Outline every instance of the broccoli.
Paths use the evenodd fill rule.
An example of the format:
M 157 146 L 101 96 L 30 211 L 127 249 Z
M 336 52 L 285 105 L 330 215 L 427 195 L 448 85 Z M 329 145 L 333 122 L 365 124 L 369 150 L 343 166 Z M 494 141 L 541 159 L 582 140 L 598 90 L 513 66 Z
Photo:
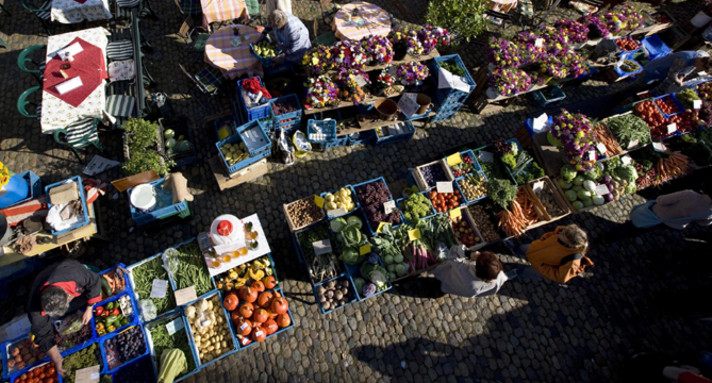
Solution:
M 516 166 L 516 160 L 513 154 L 512 153 L 509 153 L 502 155 L 501 160 L 503 163 L 511 169 L 514 169 Z

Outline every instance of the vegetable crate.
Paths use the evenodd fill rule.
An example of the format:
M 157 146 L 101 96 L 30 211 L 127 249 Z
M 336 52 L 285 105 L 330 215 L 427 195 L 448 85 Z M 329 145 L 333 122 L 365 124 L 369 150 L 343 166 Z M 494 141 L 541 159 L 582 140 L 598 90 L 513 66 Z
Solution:
M 264 41 L 266 41 L 272 45 L 271 39 L 267 35 L 263 35 L 260 39 L 253 43 L 252 41 L 249 45 L 250 51 L 255 58 L 261 63 L 263 67 L 267 68 L 272 66 L 277 56 L 283 52 L 275 47 L 276 52 L 275 53 L 276 57 L 264 57 L 257 53 L 255 49 L 256 45 Z
M 245 79 L 237 81 L 237 92 L 236 97 L 240 105 L 243 117 L 249 122 L 250 121 L 257 120 L 265 118 L 270 117 L 270 107 L 269 102 L 250 108 L 248 108 L 245 102 L 246 92 L 243 87 L 242 84 Z M 253 77 L 259 80 L 260 85 L 264 86 L 263 82 L 259 76 Z
M 9 341 L 3 342 L 1 346 L 2 370 L 2 377 L 6 379 L 13 379 L 13 380 L 23 373 L 38 365 L 43 364 L 44 362 L 49 360 L 48 355 L 38 361 L 29 364 L 21 368 L 13 367 L 8 367 L 8 362 L 12 356 L 10 350 L 12 347 L 25 340 L 30 341 L 30 337 L 29 333 Z
M 668 94 L 653 98 L 653 101 L 656 107 L 665 118 L 669 118 L 675 115 L 682 113 L 685 109 L 679 101 L 675 98 L 673 94 Z M 670 114 L 668 114 L 664 113 L 660 107 L 657 102 L 659 100 L 665 99 L 668 98 L 674 103 L 678 110 L 677 112 Z
M 469 208 L 461 208 L 462 219 L 466 220 L 468 225 L 472 230 L 475 236 L 479 238 L 480 242 L 474 245 L 467 248 L 468 250 L 473 251 L 481 248 L 488 244 L 484 239 L 480 232 L 470 211 Z M 458 238 L 458 243 L 460 240 L 456 233 L 456 238 Z
M 552 104 L 560 101 L 566 98 L 566 96 L 562 89 L 558 86 L 552 86 L 547 89 L 551 89 L 552 98 L 547 98 L 541 90 L 530 93 L 530 97 L 535 104 L 540 108 L 544 108 Z
M 100 272 L 99 271 L 99 275 L 103 276 L 110 272 L 114 271 L 115 272 L 120 272 L 119 267 L 123 268 L 127 267 L 122 263 L 120 263 L 117 265 L 109 268 Z M 130 283 L 126 283 L 126 284 L 122 290 L 115 291 L 111 296 L 103 298 L 106 299 L 112 297 L 124 292 L 131 291 Z M 127 276 L 124 276 L 125 281 L 127 278 L 128 280 Z M 104 297 L 103 291 L 102 293 L 102 297 Z
M 316 195 L 312 195 L 301 199 L 287 204 L 283 204 L 282 207 L 289 228 L 291 232 L 294 232 L 305 228 L 310 227 L 324 220 L 326 216 L 323 209 L 318 210 L 322 213 L 320 214 L 319 218 L 312 222 L 308 224 L 302 226 L 298 226 L 293 221 L 288 213 L 288 206 L 299 202 L 305 200 L 310 201 L 308 200 L 314 201 Z
M 330 147 L 335 147 L 333 146 L 327 146 L 331 143 L 335 143 L 337 139 L 336 134 L 336 127 L 337 123 L 336 120 L 331 119 L 327 120 L 316 120 L 310 119 L 307 123 L 306 131 L 307 137 L 307 141 L 310 142 L 315 150 L 324 150 Z M 313 136 L 315 134 L 324 134 L 324 139 L 320 138 L 318 139 Z
M 311 268 L 309 264 L 305 253 L 306 249 L 303 249 L 299 241 L 298 235 L 301 233 L 313 228 L 306 228 L 293 233 L 291 237 L 292 241 L 298 261 L 304 268 L 308 276 L 310 284 L 314 286 L 323 282 L 330 280 L 328 277 L 322 280 L 317 280 L 312 277 Z M 334 267 L 335 274 L 341 274 L 344 273 L 339 271 L 343 270 L 343 264 L 332 251 L 332 257 L 333 255 L 332 263 Z M 335 247 L 335 241 L 331 234 L 327 223 L 321 223 L 323 224 L 328 237 L 326 238 L 320 238 L 320 240 L 328 239 Z
M 170 270 L 164 259 L 164 267 L 166 268 L 169 279 L 170 285 L 174 292 L 179 291 L 178 284 L 176 278 Z M 202 299 L 207 297 L 217 290 L 214 282 L 212 278 L 207 278 L 210 282 L 210 289 L 206 292 L 201 295 L 196 291 L 197 300 Z M 192 242 L 197 242 L 196 237 L 193 237 L 169 248 L 165 250 L 161 253 L 161 257 L 166 251 L 178 251 L 177 249 L 184 245 L 188 244 Z M 205 272 L 209 277 L 209 273 L 207 270 L 207 264 L 204 263 L 201 265 L 205 267 Z M 190 304 L 194 302 L 189 302 L 184 305 Z M 203 258 L 202 253 L 199 257 Z
M 354 282 L 353 281 L 348 273 L 344 273 L 336 277 L 313 286 L 313 292 L 316 299 L 317 304 L 322 314 L 328 314 L 334 311 L 345 307 L 353 303 L 358 301 L 358 296 L 354 286 Z M 318 291 L 320 287 L 325 285 L 333 281 L 341 281 L 345 280 L 349 282 L 348 293 L 352 298 L 343 305 L 325 310 L 320 298 Z
M 130 362 L 125 364 L 117 369 L 112 373 L 111 372 L 112 381 L 116 381 L 119 382 L 119 380 L 123 376 L 119 375 L 124 371 L 129 370 L 137 371 L 135 370 L 140 369 L 145 366 L 150 370 L 148 372 L 153 380 L 157 380 L 157 371 L 156 371 L 151 358 L 148 354 L 143 355 L 143 356 L 136 358 Z
M 438 107 L 437 115 L 432 120 L 439 121 L 451 118 L 452 117 L 444 118 L 448 114 L 454 115 L 476 87 L 476 83 L 468 71 L 461 58 L 458 54 L 448 55 L 436 57 L 432 60 L 433 73 L 438 74 L 441 67 L 441 63 L 446 62 L 454 62 L 459 68 L 464 70 L 463 80 L 471 86 L 468 92 L 453 88 L 447 89 L 438 89 L 435 93 L 434 98 Z
M 177 333 L 181 331 L 185 334 L 187 349 L 182 349 L 190 366 L 190 360 L 193 360 L 193 369 L 188 371 L 184 374 L 176 377 L 176 382 L 180 381 L 199 372 L 200 370 L 198 357 L 191 343 L 191 337 L 188 333 L 187 329 L 189 326 L 187 320 L 181 310 L 177 309 L 162 315 L 145 325 L 145 333 L 148 349 L 151 356 L 154 371 L 157 377 L 160 368 L 159 363 L 161 355 L 157 355 L 151 333 L 151 330 L 160 326 L 164 326 L 168 330 L 167 325 L 172 323 L 171 328 Z
M 350 191 L 350 195 L 352 199 L 355 206 L 353 210 L 348 211 L 343 214 L 331 215 L 330 211 L 336 212 L 336 210 L 326 210 L 326 201 L 324 206 L 324 210 L 326 213 L 327 219 L 330 220 L 336 218 L 345 216 L 357 210 L 359 210 L 360 206 L 354 190 L 351 185 L 346 185 L 342 187 Z M 333 190 L 335 191 L 321 193 L 320 195 L 323 199 L 325 195 L 329 194 L 334 194 L 339 190 Z
M 190 215 L 188 204 L 188 201 L 182 201 L 175 204 L 169 204 L 165 206 L 155 208 L 149 211 L 143 211 L 136 208 L 131 204 L 129 204 L 132 219 L 136 222 L 137 225 L 141 226 L 160 219 L 165 219 L 173 216 L 180 215 L 183 217 Z M 170 198 L 172 202 L 172 193 L 163 186 L 165 178 L 161 178 L 150 182 L 148 184 L 152 185 L 154 189 L 161 189 L 154 194 L 162 193 L 171 195 L 164 195 L 165 199 Z M 128 194 L 131 195 L 133 188 L 128 189 Z M 156 195 L 156 200 L 161 201 L 160 197 Z M 157 206 L 160 206 L 160 202 L 157 202 Z
M 437 166 L 441 167 L 442 172 L 446 178 L 433 181 L 453 181 L 453 179 L 449 172 L 447 162 L 443 159 L 439 160 L 433 161 L 416 167 L 413 172 L 414 181 L 418 187 L 421 191 L 425 191 L 430 189 L 436 186 L 435 184 L 430 185 L 426 180 L 423 174 L 423 169 L 433 166 Z
M 157 258 L 160 258 L 162 254 L 161 252 L 153 255 L 129 266 L 126 268 L 129 272 L 126 277 L 128 280 L 135 301 L 139 302 L 141 299 L 139 295 L 136 291 L 136 286 L 134 278 L 132 271 L 138 267 L 152 261 Z M 174 294 L 173 287 L 169 284 L 166 290 L 166 297 L 169 294 Z M 139 319 L 140 323 L 145 323 L 141 312 L 139 312 Z M 158 312 L 158 317 L 165 313 Z M 163 266 L 163 262 L 161 260 L 161 266 Z
M 487 195 L 485 194 L 479 197 L 472 199 L 467 199 L 467 198 L 460 185 L 460 182 L 464 181 L 468 176 L 473 176 L 473 174 L 469 174 L 462 177 L 457 178 L 454 182 L 455 190 L 459 191 L 462 197 L 463 204 L 468 204 L 484 199 Z M 476 173 L 483 178 L 485 183 L 488 181 L 484 173 L 481 170 Z
M 19 379 L 24 374 L 30 374 L 34 370 L 38 369 L 50 364 L 54 366 L 53 362 L 49 361 L 45 361 L 38 364 L 33 367 L 29 368 L 25 368 L 22 373 L 13 374 L 10 378 L 12 383 L 16 383 L 35 382 L 45 382 L 47 377 L 44 379 L 35 380 L 29 379 Z M 63 381 L 62 377 L 55 371 L 55 375 L 58 382 L 62 383 Z
M 556 187 L 548 177 L 544 177 L 538 181 L 526 184 L 525 189 L 530 196 L 535 197 L 540 202 L 543 214 L 546 221 L 551 222 L 562 218 L 570 214 L 572 212 L 569 208 L 565 197 L 560 193 L 560 189 Z M 553 202 L 557 205 L 558 208 L 562 210 L 563 214 L 554 215 L 553 216 L 536 193 L 540 190 L 549 193 L 552 197 Z
M 467 163 L 464 158 L 468 157 L 471 161 L 472 165 L 477 173 L 482 170 L 481 166 L 477 158 L 472 150 L 466 150 L 459 153 L 463 163 Z M 447 163 L 447 159 L 444 160 L 448 174 L 451 179 L 455 180 L 463 176 L 465 174 L 460 173 L 457 175 L 453 172 L 453 168 Z M 453 166 L 457 166 L 460 164 L 458 164 Z
M 227 138 L 216 143 L 219 154 L 228 173 L 232 174 L 262 159 L 271 155 L 271 142 L 260 121 L 251 121 L 237 128 L 237 133 Z M 227 162 L 225 154 L 221 148 L 227 144 L 238 143 L 243 142 L 250 156 L 246 159 L 237 162 L 231 165 Z
M 79 176 L 75 176 L 66 180 L 51 184 L 45 187 L 45 192 L 48 196 L 47 201 L 48 209 L 51 209 L 53 205 L 50 201 L 49 192 L 52 188 L 60 186 L 70 181 L 74 181 L 77 185 L 80 199 L 81 199 L 83 212 L 83 217 L 80 217 L 78 221 L 74 223 L 68 228 L 63 230 L 57 231 L 53 228 L 51 230 L 51 234 L 56 236 L 70 231 L 88 224 L 90 223 L 86 196 L 81 177 Z
M 495 152 L 493 145 L 487 145 L 473 149 L 473 152 L 478 159 L 481 169 L 485 170 L 483 166 L 486 162 L 488 168 L 493 169 L 491 170 L 495 175 L 498 174 L 500 176 L 495 178 L 502 178 L 506 179 L 512 183 L 513 185 L 517 185 L 516 181 L 506 169 L 508 167 L 502 163 L 500 159 L 496 158 L 494 154 Z M 484 161 L 490 158 L 485 158 L 482 154 L 483 151 L 488 152 L 492 154 L 492 161 Z
M 289 130 L 300 127 L 302 114 L 302 110 L 300 106 L 301 105 L 299 100 L 295 94 L 290 94 L 282 97 L 272 99 L 269 103 L 273 121 L 273 130 L 277 131 L 282 130 Z M 294 110 L 294 111 L 277 115 L 274 109 L 274 103 L 278 102 L 278 101 L 291 103 L 299 109 Z
M 672 51 L 662 40 L 658 35 L 650 35 L 643 38 L 641 42 L 644 51 L 648 52 L 648 59 L 652 61 L 658 58 L 663 57 L 671 53 Z
M 130 327 L 138 324 L 138 314 L 137 305 L 133 298 L 131 291 L 127 291 L 102 301 L 94 305 L 94 312 L 91 319 L 92 330 L 95 338 L 102 342 L 116 334 L 117 334 Z M 106 305 L 111 303 L 118 305 L 118 300 L 124 297 L 128 297 L 129 306 L 126 307 L 131 310 L 131 314 L 124 314 L 124 309 L 119 307 L 119 312 L 126 318 L 128 319 L 127 324 L 116 326 L 115 330 L 111 331 L 107 331 L 105 335 L 99 335 L 96 327 L 99 322 L 95 319 L 96 311 L 99 307 L 104 307 L 106 311 Z
M 187 123 L 180 123 L 176 120 L 168 121 L 163 118 L 159 118 L 158 121 L 159 131 L 158 135 L 160 147 L 164 147 L 168 159 L 173 161 L 177 164 L 171 168 L 174 169 L 186 166 L 191 165 L 197 162 L 197 153 L 195 149 L 195 139 L 192 130 Z M 169 151 L 170 148 L 165 147 L 165 141 L 164 131 L 170 129 L 174 131 L 177 137 L 184 136 L 186 141 L 190 143 L 190 149 L 181 152 Z
M 199 351 L 194 341 L 195 337 L 194 331 L 190 325 L 185 312 L 187 305 L 181 308 L 184 316 L 186 316 L 186 321 L 185 325 L 186 327 L 190 346 L 194 354 L 197 358 L 199 369 L 204 368 L 238 351 L 238 342 L 232 331 L 228 331 L 231 336 L 234 348 L 209 361 L 202 361 L 199 355 Z M 220 307 L 224 316 L 223 318 L 229 330 L 230 326 L 229 323 L 231 323 L 230 316 L 223 306 L 219 294 L 217 290 L 214 290 L 198 299 L 210 299 L 214 297 L 217 297 L 219 301 L 217 303 Z M 192 303 L 198 302 L 196 301 Z
M 464 196 L 460 190 L 459 186 L 453 185 L 453 193 L 437 193 L 440 194 L 459 194 L 461 202 L 457 207 L 450 208 L 448 207 L 446 211 L 440 212 L 435 208 L 435 204 L 428 194 L 431 192 L 438 192 L 435 188 L 425 192 L 428 199 L 433 206 L 433 210 L 438 214 L 444 214 L 451 210 L 456 208 L 465 206 L 466 204 Z M 451 183 L 456 184 L 456 181 L 450 181 Z M 430 217 L 426 217 L 426 219 L 428 218 Z
M 621 60 L 629 60 L 634 62 L 639 66 L 638 70 L 631 72 L 626 72 L 621 69 L 618 65 L 614 65 L 612 69 L 617 77 L 616 81 L 640 74 L 643 70 L 643 66 L 639 63 L 634 60 L 631 54 L 625 53 L 621 55 Z
M 634 54 L 639 51 L 641 50 L 641 48 L 642 44 L 636 39 L 634 41 L 637 45 L 638 43 L 638 48 L 631 50 L 625 50 L 620 47 L 617 42 L 618 40 L 622 40 L 627 38 L 631 38 L 632 40 L 632 37 L 628 36 L 622 36 L 624 37 L 620 37 L 613 39 L 613 44 L 614 42 L 615 46 L 619 53 L 625 53 Z
M 373 137 L 374 136 L 376 145 L 392 144 L 409 140 L 415 135 L 415 128 L 410 120 L 397 123 L 369 131 Z
M 389 196 L 389 201 L 394 200 L 393 195 L 383 177 L 379 177 L 374 179 L 354 185 L 353 186 L 354 192 L 361 187 L 375 182 L 382 182 L 388 192 Z M 363 217 L 366 229 L 368 230 L 368 236 L 376 235 L 378 227 L 374 228 L 371 226 L 365 211 L 363 210 L 364 205 L 363 201 L 359 200 L 359 203 L 362 208 Z M 404 222 L 404 217 L 401 211 L 399 209 L 398 212 L 400 214 L 401 222 Z M 395 225 L 391 225 L 391 229 L 400 225 L 399 223 Z M 398 206 L 395 207 L 398 208 Z
M 363 292 L 358 290 L 356 287 L 355 280 L 358 278 L 362 278 L 360 270 L 361 265 L 352 265 L 346 264 L 347 272 L 351 281 L 353 282 L 352 286 L 356 293 L 356 297 L 357 301 L 364 301 L 375 297 L 391 289 L 393 284 L 388 280 L 386 274 L 386 287 L 383 289 L 371 295 L 367 296 L 363 296 Z M 378 266 L 379 266 L 385 269 L 382 259 L 378 255 Z
M 402 197 L 404 198 L 397 199 L 396 202 L 398 209 L 402 212 L 406 212 L 406 209 L 404 207 L 404 202 L 408 197 Z M 420 218 L 420 220 L 428 219 L 438 214 L 433 207 L 432 203 L 429 204 L 432 214 L 428 215 L 424 217 Z M 428 195 L 428 190 L 419 192 L 421 194 L 430 202 Z M 406 219 L 403 213 L 403 221 L 408 224 L 414 224 L 418 222 L 411 222 Z
M 119 369 L 132 363 L 144 356 L 148 355 L 149 353 L 148 347 L 146 341 L 146 337 L 144 328 L 140 324 L 136 324 L 134 327 L 139 328 L 144 338 L 143 340 L 144 350 L 141 354 L 136 356 L 128 361 L 123 363 L 120 363 L 113 368 L 110 367 L 112 363 L 110 363 L 113 359 L 110 360 L 109 350 L 107 344 L 109 340 L 118 336 L 120 332 L 113 333 L 109 335 L 103 340 L 99 342 L 102 359 L 104 363 L 106 373 L 114 373 L 119 370 Z M 129 330 L 130 327 L 125 330 L 123 331 Z M 113 356 L 118 358 L 118 355 Z
M 217 140 L 220 141 L 225 139 L 235 134 L 236 134 L 238 124 L 236 119 L 232 116 L 226 116 L 226 117 L 215 119 L 213 123 L 216 136 Z

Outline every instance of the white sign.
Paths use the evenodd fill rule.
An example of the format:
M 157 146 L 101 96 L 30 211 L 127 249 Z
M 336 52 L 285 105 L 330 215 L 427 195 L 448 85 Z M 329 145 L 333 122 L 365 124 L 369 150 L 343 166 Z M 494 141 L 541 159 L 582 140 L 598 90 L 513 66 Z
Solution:
M 602 154 L 605 155 L 607 153 L 607 149 L 605 145 L 602 143 L 598 143 L 596 146 L 597 150 Z
M 176 304 L 180 306 L 196 300 L 197 299 L 197 295 L 195 290 L 195 286 L 189 286 L 189 287 L 178 290 L 174 292 Z
M 592 150 L 587 152 L 589 162 L 590 161 L 596 161 L 596 156 L 595 151 Z
M 543 132 L 548 131 L 550 127 L 548 123 L 549 116 L 545 113 L 544 112 L 543 114 L 537 117 L 533 118 L 532 125 L 532 129 L 535 133 L 539 133 Z
M 452 182 L 436 182 L 436 188 L 438 193 L 453 193 L 453 186 Z
M 356 83 L 359 87 L 363 87 L 367 85 L 368 84 L 363 75 L 357 75 L 353 77 Z
M 607 185 L 603 184 L 598 184 L 596 187 L 595 192 L 597 195 L 602 196 L 610 193 L 609 189 L 608 189 Z
M 702 105 L 702 101 L 700 100 L 693 100 L 693 109 L 700 109 Z
M 88 165 L 84 168 L 83 173 L 89 176 L 93 176 L 113 167 L 120 165 L 120 162 L 108 159 L 98 155 L 95 155 L 91 160 Z
M 169 335 L 172 335 L 184 328 L 184 324 L 182 318 L 183 317 L 179 317 L 177 318 L 176 318 L 172 321 L 166 324 L 165 327 Z
M 544 181 L 538 181 L 532 184 L 532 190 L 535 192 L 533 193 L 538 193 L 542 191 L 544 186 Z
M 398 103 L 398 106 L 402 113 L 408 118 L 412 117 L 416 112 L 419 107 L 418 103 L 416 102 L 417 94 L 413 93 L 407 93 L 403 94 Z
M 325 240 L 317 241 L 312 243 L 315 255 L 329 254 L 332 253 L 332 247 L 330 241 L 331 240 L 326 239 Z
M 331 210 L 327 210 L 328 215 L 333 217 L 337 216 L 341 216 L 346 214 L 348 212 L 343 208 L 337 208 L 339 209 Z
M 538 48 L 543 47 L 544 41 L 544 39 L 542 38 L 537 38 L 536 40 L 535 38 L 535 42 L 534 46 Z
M 632 158 L 628 155 L 624 155 L 626 156 L 621 157 L 621 162 L 625 165 L 631 164 L 632 162 Z
M 387 215 L 391 213 L 396 210 L 396 204 L 395 200 L 388 200 L 390 201 L 386 201 L 383 205 L 384 209 L 384 213 Z
M 658 152 L 665 152 L 667 151 L 665 145 L 661 142 L 653 142 L 652 145 L 654 150 Z
M 92 383 L 99 382 L 100 376 L 100 365 L 95 365 L 97 366 L 93 366 L 77 370 L 76 369 L 75 376 L 75 382 L 80 383 Z
M 471 88 L 471 85 L 467 83 L 463 77 L 454 75 L 447 70 L 441 67 L 439 70 L 438 79 L 438 89 L 453 89 L 460 90 L 464 92 L 469 93 Z
M 634 140 L 629 141 L 629 143 L 627 147 L 629 149 L 633 148 L 639 145 L 639 140 L 636 139 Z
M 672 123 L 672 124 L 667 125 L 667 133 L 670 134 L 671 134 L 678 130 L 677 129 L 676 123 Z
M 483 150 L 478 153 L 478 159 L 483 162 L 494 162 L 494 158 L 493 153 L 486 151 Z
M 168 280 L 154 279 L 152 285 L 151 291 L 150 294 L 150 298 L 165 298 L 166 293 L 168 285 Z

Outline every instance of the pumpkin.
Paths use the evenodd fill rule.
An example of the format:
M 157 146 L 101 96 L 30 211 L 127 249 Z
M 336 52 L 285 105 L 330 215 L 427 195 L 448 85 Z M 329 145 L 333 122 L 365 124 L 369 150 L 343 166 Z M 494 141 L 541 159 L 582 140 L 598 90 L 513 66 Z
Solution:
M 271 335 L 275 333 L 279 328 L 278 324 L 273 319 L 269 319 L 261 326 L 266 330 L 267 334 L 267 335 Z
M 264 286 L 267 290 L 270 290 L 277 286 L 277 282 L 275 277 L 271 275 L 267 276 L 262 279 L 262 282 Z
M 231 321 L 232 319 L 233 324 L 237 325 L 238 321 L 241 319 L 241 315 L 238 311 L 234 311 L 230 313 Z
M 258 292 L 255 290 L 248 286 L 242 286 L 239 290 L 238 294 L 240 299 L 247 302 L 252 303 L 256 301 L 258 296 Z
M 280 296 L 273 299 L 270 305 L 270 310 L 275 313 L 279 314 L 283 314 L 287 313 L 288 309 L 288 303 L 286 299 Z
M 246 318 L 248 318 L 252 317 L 254 310 L 254 306 L 250 303 L 244 303 L 241 307 L 240 305 L 239 311 L 240 315 Z
M 279 314 L 277 317 L 276 322 L 280 328 L 284 328 L 288 327 L 291 323 L 291 319 L 289 315 L 287 314 Z
M 271 292 L 265 291 L 260 294 L 257 300 L 257 304 L 262 307 L 264 308 L 268 308 L 274 296 Z
M 254 281 L 251 285 L 251 287 L 261 293 L 265 291 L 265 285 L 260 281 Z
M 252 341 L 249 336 L 240 336 L 239 342 L 242 347 L 243 345 L 243 347 L 248 345 L 253 342 Z
M 245 336 L 249 335 L 252 331 L 253 327 L 251 322 L 247 319 L 240 316 L 239 321 L 235 323 L 236 328 L 236 332 L 241 335 Z
M 262 328 L 258 326 L 257 326 L 253 328 L 252 335 L 252 340 L 259 342 L 260 342 L 264 341 L 267 335 L 265 330 Z
M 258 323 L 259 324 L 263 323 L 269 318 L 269 314 L 266 310 L 262 308 L 258 308 L 254 313 L 252 319 L 254 323 Z
M 228 311 L 232 311 L 236 309 L 239 303 L 239 299 L 238 298 L 235 294 L 231 293 L 226 295 L 223 301 L 224 306 Z

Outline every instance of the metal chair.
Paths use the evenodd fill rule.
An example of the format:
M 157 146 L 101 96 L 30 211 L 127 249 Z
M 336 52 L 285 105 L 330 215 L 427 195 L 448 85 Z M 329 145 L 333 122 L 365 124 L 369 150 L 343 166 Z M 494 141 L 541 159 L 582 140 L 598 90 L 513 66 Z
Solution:
M 136 98 L 129 95 L 109 95 L 106 99 L 105 113 L 110 116 L 111 128 L 114 129 L 120 128 L 127 119 L 131 117 L 136 117 Z
M 203 93 L 211 95 L 214 95 L 218 93 L 220 87 L 224 81 L 222 74 L 217 69 L 210 67 L 206 67 L 195 75 L 190 74 L 181 64 L 178 64 L 183 73 L 190 78 Z
M 133 42 L 130 40 L 121 40 L 119 41 L 113 41 L 109 42 L 106 51 L 107 56 L 110 60 L 115 61 L 125 60 L 133 58 Z
M 20 70 L 24 72 L 31 73 L 41 83 L 44 73 L 45 65 L 45 61 L 41 60 L 38 62 L 29 57 L 34 51 L 42 50 L 46 50 L 46 45 L 35 45 L 27 48 L 20 52 L 17 61 L 17 65 Z M 33 67 L 27 67 L 31 63 Z
M 35 15 L 39 19 L 46 31 L 49 36 L 51 33 L 49 26 L 51 19 L 51 0 L 46 0 L 38 7 L 36 6 L 28 0 L 21 0 L 23 7 Z
M 53 136 L 56 142 L 64 146 L 68 146 L 72 151 L 80 162 L 84 162 L 79 155 L 77 150 L 92 145 L 96 147 L 99 151 L 103 151 L 103 148 L 99 140 L 97 127 L 98 128 L 99 119 L 90 117 L 72 123 L 64 129 L 58 129 L 53 131 Z
M 19 113 L 25 117 L 39 119 L 41 115 L 41 104 L 33 101 L 27 100 L 33 93 L 41 90 L 41 86 L 34 86 L 24 91 L 19 97 L 17 102 L 17 106 Z M 27 106 L 32 104 L 35 108 L 35 114 L 27 113 Z

